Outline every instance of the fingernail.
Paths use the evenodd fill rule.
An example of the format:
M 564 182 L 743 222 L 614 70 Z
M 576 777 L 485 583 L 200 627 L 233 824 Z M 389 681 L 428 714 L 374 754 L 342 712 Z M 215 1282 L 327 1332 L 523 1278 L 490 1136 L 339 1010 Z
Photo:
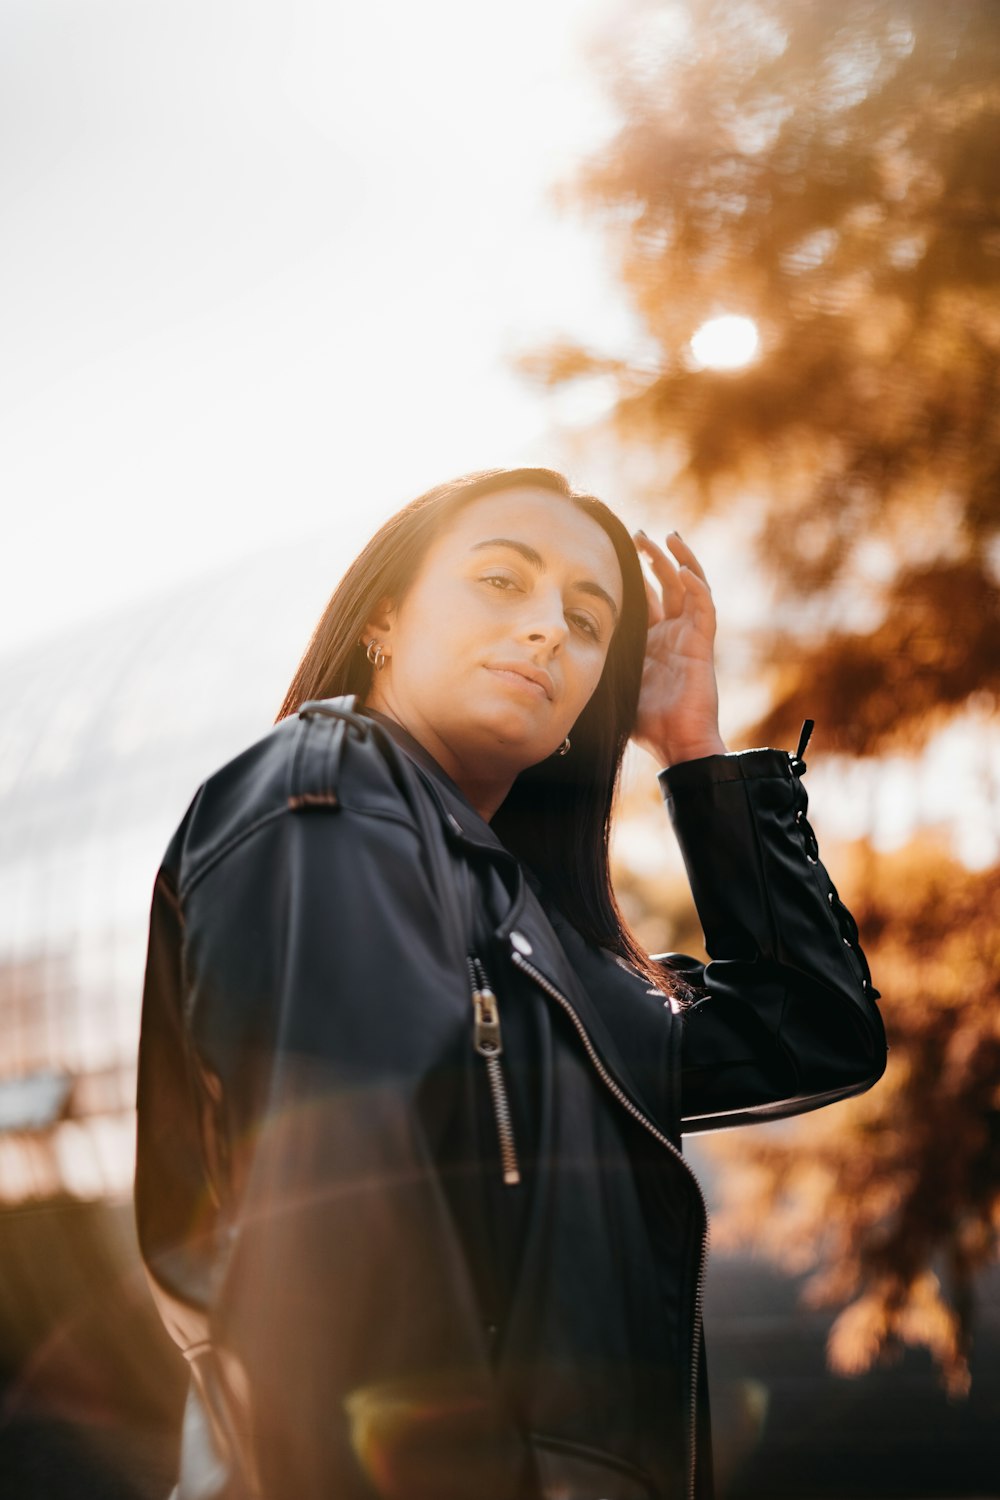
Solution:
M 635 539 L 648 542 L 649 539 L 646 534 L 645 531 L 640 528 L 634 533 Z
M 679 539 L 683 540 L 680 533 L 677 529 L 674 529 L 671 534 L 675 536 Z

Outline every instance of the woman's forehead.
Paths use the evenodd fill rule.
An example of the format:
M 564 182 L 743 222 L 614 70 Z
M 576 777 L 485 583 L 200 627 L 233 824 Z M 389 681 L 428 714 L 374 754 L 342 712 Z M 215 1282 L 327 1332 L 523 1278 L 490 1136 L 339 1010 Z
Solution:
M 433 549 L 459 553 L 480 549 L 483 542 L 516 541 L 533 549 L 547 568 L 564 567 L 587 574 L 603 585 L 620 605 L 622 593 L 621 570 L 612 540 L 600 524 L 567 498 L 541 488 L 518 486 L 481 496 L 467 503 L 453 516 Z

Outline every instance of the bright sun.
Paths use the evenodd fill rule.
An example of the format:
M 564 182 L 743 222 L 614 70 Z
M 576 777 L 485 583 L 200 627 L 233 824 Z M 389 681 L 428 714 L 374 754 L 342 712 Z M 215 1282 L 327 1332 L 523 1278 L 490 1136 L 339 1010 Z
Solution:
M 697 367 L 723 370 L 740 368 L 753 360 L 759 348 L 759 335 L 755 322 L 746 316 L 725 315 L 708 320 L 697 329 L 690 341 L 690 350 Z

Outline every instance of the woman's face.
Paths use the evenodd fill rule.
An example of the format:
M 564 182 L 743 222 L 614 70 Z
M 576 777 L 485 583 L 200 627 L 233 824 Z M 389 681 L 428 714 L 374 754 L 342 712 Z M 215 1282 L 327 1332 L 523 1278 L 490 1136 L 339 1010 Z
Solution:
M 365 635 L 382 643 L 388 663 L 374 678 L 367 702 L 400 722 L 437 760 L 481 810 L 494 797 L 498 806 L 517 773 L 556 751 L 598 685 L 622 605 L 622 576 L 612 541 L 599 524 L 568 500 L 543 489 L 516 487 L 477 498 L 461 508 L 431 547 L 414 582 L 399 603 L 387 602 L 370 621 Z

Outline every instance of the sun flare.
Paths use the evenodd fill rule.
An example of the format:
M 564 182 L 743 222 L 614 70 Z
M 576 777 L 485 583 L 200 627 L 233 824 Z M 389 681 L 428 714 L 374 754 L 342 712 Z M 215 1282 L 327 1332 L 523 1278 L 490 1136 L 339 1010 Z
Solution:
M 689 346 L 696 367 L 723 370 L 738 369 L 750 363 L 758 352 L 760 339 L 756 324 L 748 317 L 736 315 L 725 315 L 710 319 L 701 325 L 692 336 Z

